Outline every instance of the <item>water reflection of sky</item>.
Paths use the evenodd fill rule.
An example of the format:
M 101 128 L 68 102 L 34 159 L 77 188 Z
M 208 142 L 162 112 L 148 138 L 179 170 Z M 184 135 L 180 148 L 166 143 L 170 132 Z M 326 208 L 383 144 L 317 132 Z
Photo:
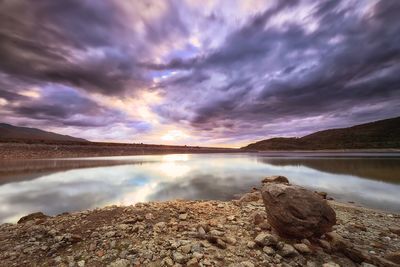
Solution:
M 398 165 L 400 158 L 388 159 L 377 164 L 370 164 L 375 160 L 349 159 L 315 159 L 310 163 L 303 158 L 295 159 L 282 158 L 278 160 L 261 155 L 235 154 L 204 154 L 202 155 L 178 155 L 126 157 L 135 161 L 135 164 L 67 170 L 45 175 L 35 179 L 4 184 L 0 186 L 0 222 L 15 222 L 19 217 L 39 210 L 51 215 L 67 211 L 74 211 L 114 204 L 125 205 L 151 200 L 186 199 L 232 199 L 237 194 L 243 193 L 258 185 L 263 177 L 277 174 L 287 176 L 293 183 L 317 190 L 326 191 L 336 198 L 343 200 L 351 200 L 366 206 L 400 212 L 400 200 L 397 195 L 400 191 L 400 184 L 376 180 L 370 175 L 367 179 L 354 175 L 358 169 L 363 171 L 374 166 L 369 173 L 384 173 L 394 178 L 394 181 L 400 181 Z M 330 171 L 324 171 L 327 165 Z M 118 160 L 124 159 L 118 156 Z M 337 171 L 335 175 L 335 163 Z

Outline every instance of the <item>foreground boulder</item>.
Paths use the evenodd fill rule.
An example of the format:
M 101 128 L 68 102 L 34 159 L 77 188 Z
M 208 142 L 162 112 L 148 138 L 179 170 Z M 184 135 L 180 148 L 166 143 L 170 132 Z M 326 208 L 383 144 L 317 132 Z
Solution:
M 289 184 L 289 180 L 284 176 L 268 176 L 270 177 L 265 177 L 262 181 L 263 184 L 272 183 L 278 183 Z
M 50 217 L 46 215 L 41 212 L 37 212 L 35 213 L 34 213 L 21 217 L 17 223 L 19 224 L 27 222 L 33 220 L 43 219 L 44 220 Z
M 336 215 L 334 211 L 329 205 L 326 200 L 323 200 L 318 194 L 301 187 L 284 183 L 264 183 L 261 192 L 270 225 L 282 236 L 301 238 L 318 237 L 327 232 L 332 231 L 332 226 L 336 224 Z

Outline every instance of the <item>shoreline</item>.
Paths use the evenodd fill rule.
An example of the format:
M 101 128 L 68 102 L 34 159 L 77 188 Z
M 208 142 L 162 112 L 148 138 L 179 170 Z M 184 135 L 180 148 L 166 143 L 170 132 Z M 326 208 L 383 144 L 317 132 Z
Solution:
M 111 206 L 70 213 L 63 213 L 52 217 L 42 216 L 17 224 L 0 224 L 0 244 L 3 248 L 0 254 L 0 266 L 141 266 L 230 266 L 234 267 L 275 266 L 368 266 L 357 262 L 355 255 L 347 255 L 335 249 L 333 241 L 324 236 L 319 239 L 297 240 L 278 237 L 279 243 L 274 247 L 263 247 L 256 244 L 255 240 L 258 235 L 263 233 L 277 235 L 266 220 L 259 218 L 265 218 L 265 208 L 261 200 L 250 199 L 246 196 L 251 194 L 246 194 L 239 200 L 224 201 L 204 200 L 193 201 L 187 200 L 179 200 L 139 203 L 129 206 Z M 391 213 L 334 201 L 328 201 L 337 214 L 337 225 L 333 227 L 335 233 L 350 242 L 368 258 L 372 266 L 398 266 L 384 259 L 387 253 L 400 251 L 400 232 L 394 233 L 400 223 L 400 214 Z M 208 235 L 213 235 L 216 239 L 208 239 Z
M 250 153 L 265 154 L 278 157 L 281 156 L 296 156 L 295 154 L 303 156 L 311 155 L 326 156 L 375 156 L 386 157 L 399 156 L 400 149 L 349 149 L 327 150 L 251 150 L 236 148 L 203 147 L 193 146 L 178 146 L 143 144 L 104 143 L 88 142 L 53 142 L 43 143 L 5 142 L 0 140 L 0 161 L 46 159 L 61 159 L 89 157 L 101 157 L 124 156 L 151 155 L 182 154 L 217 153 Z
M 0 161 L 15 160 L 46 159 L 93 157 L 120 156 L 152 155 L 200 153 L 241 153 L 245 151 L 237 149 L 229 148 L 196 147 L 192 146 L 177 146 L 155 145 L 129 144 L 107 143 L 51 143 L 47 144 L 37 143 L 28 144 L 24 143 L 14 143 L 0 142 Z

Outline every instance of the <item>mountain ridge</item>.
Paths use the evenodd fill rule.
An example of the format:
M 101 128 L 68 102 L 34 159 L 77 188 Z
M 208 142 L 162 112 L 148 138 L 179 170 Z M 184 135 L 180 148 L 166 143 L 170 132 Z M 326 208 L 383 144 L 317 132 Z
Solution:
M 312 150 L 335 149 L 379 149 L 400 148 L 400 117 L 396 117 L 352 126 L 345 128 L 337 128 L 318 131 L 301 137 L 277 137 L 259 141 L 248 145 L 241 149 L 262 150 Z
M 46 131 L 36 128 L 25 127 L 15 126 L 10 124 L 4 123 L 0 123 L 0 140 L 30 140 L 53 141 L 58 141 L 85 142 L 89 142 L 88 140 L 67 135 L 64 135 L 48 131 Z

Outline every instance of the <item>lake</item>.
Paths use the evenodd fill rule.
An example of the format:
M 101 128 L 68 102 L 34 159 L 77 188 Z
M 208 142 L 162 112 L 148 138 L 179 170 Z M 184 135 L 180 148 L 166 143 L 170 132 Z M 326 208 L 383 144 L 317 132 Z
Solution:
M 315 190 L 328 192 L 329 196 L 341 201 L 352 201 L 359 205 L 394 212 L 400 212 L 400 153 L 292 153 L 277 152 L 271 153 L 203 154 L 189 154 L 89 158 L 41 160 L 7 161 L 0 162 L 0 223 L 15 222 L 22 216 L 39 210 L 52 216 L 64 212 L 77 211 L 110 205 L 129 205 L 139 202 L 178 199 L 203 200 L 229 200 L 259 185 L 263 177 L 273 175 L 284 175 L 293 183 Z

